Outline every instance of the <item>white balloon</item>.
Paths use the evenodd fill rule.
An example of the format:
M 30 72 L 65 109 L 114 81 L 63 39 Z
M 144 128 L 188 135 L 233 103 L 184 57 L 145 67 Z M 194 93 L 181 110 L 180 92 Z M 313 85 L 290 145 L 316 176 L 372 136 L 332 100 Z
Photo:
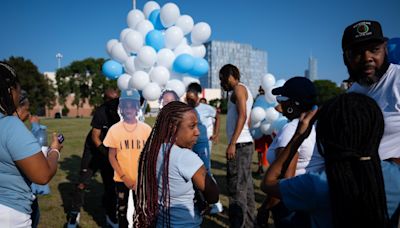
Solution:
M 261 84 L 263 86 L 261 87 L 265 90 L 264 91 L 269 88 L 273 86 L 276 82 L 274 75 L 273 75 L 269 73 L 262 76 Z
M 168 48 L 173 49 L 178 46 L 181 42 L 183 38 L 183 33 L 181 29 L 180 28 L 176 26 L 172 26 L 165 31 L 165 46 Z
M 138 24 L 145 19 L 144 15 L 141 11 L 137 9 L 134 9 L 130 11 L 127 16 L 127 24 L 131 29 L 135 29 Z
M 160 50 L 159 51 L 157 54 L 157 65 L 167 67 L 165 68 L 172 69 L 172 65 L 175 59 L 175 54 L 169 49 L 165 48 Z
M 154 30 L 154 25 L 148 20 L 144 20 L 140 22 L 139 22 L 136 27 L 136 30 L 141 33 L 144 38 L 145 38 L 148 32 L 152 30 Z
M 117 85 L 120 90 L 127 90 L 129 87 L 129 82 L 131 78 L 131 75 L 125 73 L 125 74 L 120 75 L 117 80 Z
M 275 95 L 272 94 L 272 89 L 276 87 L 274 86 L 272 87 L 271 87 L 264 89 L 265 93 L 264 95 L 265 99 L 269 104 L 273 104 L 276 103 L 276 99 Z
M 173 3 L 167 3 L 161 8 L 160 13 L 160 17 L 162 25 L 167 28 L 175 24 L 180 15 L 180 11 L 177 5 Z
M 206 49 L 204 45 L 192 45 L 191 47 L 193 54 L 194 57 L 204 58 L 204 57 L 206 53 Z
M 161 94 L 161 90 L 160 86 L 157 83 L 153 82 L 149 82 L 144 88 L 142 94 L 145 99 L 149 101 L 153 101 L 157 100 L 160 96 Z
M 153 66 L 156 61 L 157 56 L 156 52 L 153 47 L 147 46 L 143 46 L 138 53 L 137 57 L 143 65 L 143 67 L 147 68 Z
M 193 56 L 193 52 L 191 47 L 188 45 L 182 44 L 184 45 L 180 45 L 174 49 L 174 52 L 175 56 L 178 56 L 182 54 L 188 54 Z
M 184 35 L 186 35 L 192 31 L 194 24 L 194 22 L 191 16 L 187 15 L 181 15 L 177 20 L 175 25 L 181 29 Z
M 125 36 L 123 41 L 122 42 L 125 49 L 128 53 L 137 53 L 142 47 L 144 43 L 144 40 L 142 34 L 139 32 L 134 30 L 130 30 Z
M 287 80 L 282 79 L 278 79 L 280 80 L 277 80 L 274 86 L 276 89 L 276 87 L 280 87 L 284 85 L 286 81 Z
M 259 128 L 260 127 L 262 122 L 260 120 L 259 122 L 253 123 L 252 124 L 252 128 Z
M 261 107 L 256 107 L 252 109 L 250 114 L 251 120 L 252 123 L 256 123 L 261 121 L 265 118 L 266 114 L 265 110 Z
M 263 134 L 268 135 L 272 133 L 272 131 L 271 124 L 266 122 L 267 121 L 263 121 L 260 126 L 260 129 Z
M 160 5 L 157 2 L 153 1 L 150 1 L 146 2 L 143 8 L 143 12 L 146 18 L 148 18 L 150 16 L 151 12 L 152 12 L 157 9 L 160 9 Z
M 112 39 L 108 41 L 106 45 L 106 50 L 109 56 L 111 57 L 111 51 L 113 46 L 118 43 L 118 40 L 116 39 Z
M 177 73 L 173 71 L 170 73 L 170 80 L 176 80 L 183 81 L 183 75 L 179 73 Z
M 134 61 L 136 57 L 134 56 L 129 56 L 123 64 L 125 72 L 126 72 L 131 75 L 136 71 Z
M 273 107 L 271 107 L 265 110 L 265 120 L 267 123 L 271 123 L 278 119 L 279 117 L 279 112 L 275 110 L 275 108 Z
M 150 73 L 150 78 L 152 82 L 156 82 L 159 86 L 164 86 L 168 81 L 170 77 L 170 73 L 168 69 L 166 67 L 162 66 L 155 66 Z
M 136 71 L 132 76 L 131 80 L 129 82 L 130 87 L 139 90 L 143 90 L 146 85 L 150 82 L 149 76 L 146 72 L 142 71 Z
M 194 26 L 191 33 L 191 38 L 192 44 L 201 44 L 205 42 L 210 38 L 211 34 L 211 29 L 209 25 L 207 23 L 203 22 L 200 22 L 195 25 Z
M 168 89 L 175 91 L 178 96 L 181 97 L 182 97 L 185 92 L 185 87 L 181 80 L 172 79 L 174 80 L 169 80 L 166 85 L 165 88 Z
M 180 45 L 189 45 L 188 42 L 187 38 L 185 37 L 183 37 L 180 43 L 179 45 L 178 43 L 178 47 Z
M 280 118 L 274 121 L 271 126 L 273 133 L 274 131 L 277 135 L 278 133 L 283 127 L 284 126 L 288 123 L 288 119 L 285 117 L 280 117 Z
M 130 28 L 126 28 L 122 30 L 120 34 L 120 42 L 124 42 L 123 41 L 125 37 L 129 32 L 133 31 L 134 30 Z
M 120 63 L 124 63 L 129 56 L 128 55 L 123 47 L 122 43 L 118 42 L 112 47 L 111 52 L 111 57 L 115 60 Z
M 197 78 L 192 77 L 188 75 L 183 75 L 182 80 L 182 81 L 186 89 L 190 83 L 196 83 L 200 84 L 200 80 Z

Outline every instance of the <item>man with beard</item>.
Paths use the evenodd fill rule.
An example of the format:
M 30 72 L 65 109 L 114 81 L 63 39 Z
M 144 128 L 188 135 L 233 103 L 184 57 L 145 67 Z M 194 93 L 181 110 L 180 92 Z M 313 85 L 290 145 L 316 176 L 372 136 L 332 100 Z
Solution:
M 383 34 L 380 23 L 375 21 L 364 20 L 355 23 L 347 27 L 344 32 L 342 40 L 343 57 L 345 65 L 347 66 L 350 78 L 354 83 L 348 92 L 355 92 L 367 95 L 375 100 L 378 104 L 383 112 L 385 123 L 384 134 L 379 149 L 379 155 L 382 160 L 389 160 L 400 163 L 400 151 L 398 148 L 398 142 L 400 139 L 400 65 L 394 64 L 390 64 L 388 60 L 387 39 Z

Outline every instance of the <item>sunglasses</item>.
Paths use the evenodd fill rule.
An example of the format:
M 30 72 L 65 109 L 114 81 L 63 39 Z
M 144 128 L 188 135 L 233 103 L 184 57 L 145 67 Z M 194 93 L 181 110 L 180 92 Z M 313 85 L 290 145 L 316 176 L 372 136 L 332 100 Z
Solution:
M 279 95 L 275 97 L 277 98 L 276 99 L 278 103 L 284 102 L 289 100 L 291 98 L 284 96 Z

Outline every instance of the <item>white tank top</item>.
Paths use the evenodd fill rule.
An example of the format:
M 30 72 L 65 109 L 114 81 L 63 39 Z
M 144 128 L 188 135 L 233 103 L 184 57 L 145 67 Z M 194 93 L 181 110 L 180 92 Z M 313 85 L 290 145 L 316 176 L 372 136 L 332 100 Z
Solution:
M 240 143 L 253 142 L 253 139 L 250 133 L 248 124 L 250 116 L 251 109 L 253 104 L 253 97 L 249 89 L 242 83 L 238 83 L 241 85 L 245 87 L 247 91 L 248 96 L 246 102 L 246 114 L 247 116 L 246 121 L 238 139 L 236 143 Z M 237 109 L 235 104 L 231 102 L 231 96 L 229 96 L 228 99 L 228 108 L 226 122 L 226 130 L 228 141 L 229 144 L 231 141 L 232 136 L 234 132 L 238 118 L 238 114 Z

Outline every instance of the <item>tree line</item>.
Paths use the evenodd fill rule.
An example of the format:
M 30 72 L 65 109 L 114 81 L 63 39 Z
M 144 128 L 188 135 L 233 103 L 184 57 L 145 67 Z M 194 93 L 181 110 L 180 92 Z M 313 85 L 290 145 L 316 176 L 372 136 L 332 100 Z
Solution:
M 30 113 L 42 116 L 45 115 L 45 107 L 51 109 L 55 106 L 57 98 L 59 104 L 64 107 L 62 115 L 66 115 L 69 111 L 66 107 L 65 103 L 69 94 L 75 94 L 72 104 L 76 109 L 81 108 L 86 100 L 94 107 L 98 107 L 103 101 L 103 96 L 104 89 L 110 87 L 117 88 L 116 81 L 107 79 L 101 72 L 101 67 L 105 60 L 101 58 L 89 58 L 79 61 L 75 61 L 65 67 L 61 68 L 56 71 L 56 86 L 40 72 L 35 64 L 30 60 L 23 57 L 12 57 L 2 60 L 14 67 L 21 83 L 21 88 L 27 92 L 30 103 Z

